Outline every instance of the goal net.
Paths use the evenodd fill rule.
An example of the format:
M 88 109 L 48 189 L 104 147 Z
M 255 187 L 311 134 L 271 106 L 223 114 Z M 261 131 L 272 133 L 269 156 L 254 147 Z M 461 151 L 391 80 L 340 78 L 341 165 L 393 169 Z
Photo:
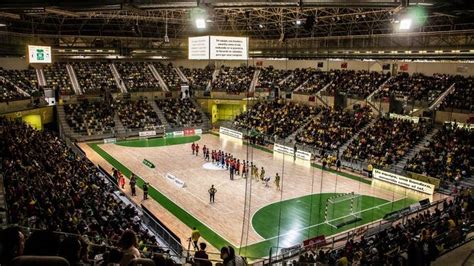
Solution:
M 333 227 L 338 228 L 361 220 L 361 202 L 362 198 L 361 195 L 352 192 L 350 193 L 339 194 L 329 198 L 326 201 L 325 218 L 325 222 L 329 225 Z

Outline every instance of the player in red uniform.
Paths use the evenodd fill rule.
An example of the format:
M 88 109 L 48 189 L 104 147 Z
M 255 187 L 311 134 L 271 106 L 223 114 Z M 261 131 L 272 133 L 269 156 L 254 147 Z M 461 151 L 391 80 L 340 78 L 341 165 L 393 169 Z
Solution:
M 192 149 L 192 153 L 194 156 L 195 152 L 195 147 L 196 147 L 195 143 L 192 143 L 191 147 Z
M 199 146 L 197 143 L 195 147 L 195 152 L 196 156 L 198 156 L 199 150 Z

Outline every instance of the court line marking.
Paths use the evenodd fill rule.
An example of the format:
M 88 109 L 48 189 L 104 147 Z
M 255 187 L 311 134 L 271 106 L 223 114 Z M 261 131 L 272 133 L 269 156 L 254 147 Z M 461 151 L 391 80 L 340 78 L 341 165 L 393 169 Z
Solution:
M 283 236 L 287 235 L 295 232 L 291 232 L 265 239 L 255 231 L 252 221 L 254 216 L 258 210 L 262 208 L 272 204 L 281 203 L 281 201 L 277 201 L 263 206 L 257 209 L 252 215 L 250 222 L 253 230 L 256 234 L 257 235 L 263 239 L 264 240 L 254 242 L 246 245 L 247 246 L 257 244 Z M 207 224 L 200 219 L 196 218 L 193 214 L 189 213 L 187 210 L 180 206 L 177 207 L 179 207 L 189 215 L 191 216 L 200 222 L 207 227 L 214 233 L 218 235 L 223 239 L 233 245 L 237 247 L 239 247 L 233 243 L 224 237 L 214 230 L 211 229 L 212 227 Z M 383 205 L 390 204 L 396 201 L 400 201 L 409 197 L 404 197 L 394 201 L 390 201 L 386 203 L 379 205 L 363 210 L 363 212 L 367 211 L 371 209 L 377 208 Z M 326 222 L 318 224 L 314 225 L 313 225 L 303 228 L 296 230 L 297 232 L 321 225 L 325 223 L 327 223 Z M 284 201 L 315 194 L 315 193 L 312 194 L 308 194 L 304 195 L 296 196 L 292 198 L 285 199 Z M 269 155 L 268 158 L 263 159 L 260 159 L 260 161 L 264 161 L 266 159 L 270 160 L 271 158 L 273 161 L 273 156 Z M 160 191 L 165 197 L 172 201 L 168 195 Z M 337 173 L 331 173 L 329 174 L 334 174 L 340 177 L 348 178 L 344 176 L 336 174 Z M 122 146 L 120 147 L 129 148 L 135 148 L 133 147 Z M 158 148 L 165 148 L 168 146 L 161 146 Z M 380 188 L 376 190 L 380 190 L 381 192 L 385 190 Z M 336 219 L 333 220 L 337 220 L 346 217 L 340 217 Z M 248 147 L 246 144 L 247 148 L 254 149 L 256 149 L 252 147 Z M 263 151 L 261 151 L 262 153 L 267 154 L 269 154 Z M 354 182 L 359 182 L 361 181 L 354 180 Z M 364 185 L 366 185 L 370 187 L 370 185 L 366 184 Z M 183 144 L 176 144 L 179 145 L 185 145 Z M 151 148 L 157 148 L 155 147 L 148 147 Z M 190 194 L 194 196 L 193 194 L 188 192 Z M 325 193 L 325 192 L 319 192 L 321 193 Z M 164 176 L 161 173 L 162 177 Z M 326 193 L 330 193 L 331 192 L 327 192 Z M 369 196 L 373 196 L 375 195 L 371 195 Z M 158 191 L 155 187 L 154 188 Z M 116 145 L 119 146 L 121 145 Z M 196 156 L 199 157 L 201 156 Z M 365 184 L 360 184 L 363 185 Z
M 184 208 L 175 203 L 175 204 L 187 214 L 192 217 L 205 226 L 213 233 L 217 235 L 234 247 L 240 247 L 234 243 L 223 236 L 210 226 L 200 219 L 194 216 L 194 215 Z M 179 220 L 185 225 L 189 227 L 190 228 L 185 222 L 180 219 L 172 212 L 162 205 L 156 200 L 155 201 L 156 203 L 162 206 L 171 214 Z M 165 193 L 157 189 L 157 188 L 150 184 L 150 186 L 174 203 L 174 201 Z M 111 157 L 123 164 L 123 163 L 118 160 L 111 155 L 109 154 Z M 203 238 L 207 240 L 208 243 L 212 243 L 210 241 L 203 237 Z M 102 149 L 104 152 L 108 153 L 108 152 Z M 97 146 L 98 148 L 102 148 L 98 145 Z M 98 156 L 102 157 L 99 153 Z M 98 153 L 95 151 L 94 151 L 94 152 Z
M 280 203 L 283 201 L 277 201 L 272 203 L 262 206 L 255 211 L 252 215 L 249 222 L 251 225 L 252 229 L 256 235 L 263 239 L 262 240 L 250 243 L 248 242 L 246 246 L 257 244 L 283 236 L 287 235 L 294 232 L 287 233 L 269 238 L 265 238 L 256 232 L 252 222 L 255 215 L 259 210 L 267 206 L 274 204 Z M 343 216 L 335 219 L 318 224 L 309 226 L 304 228 L 297 229 L 296 232 L 302 231 L 314 227 L 319 226 L 326 223 L 347 217 L 349 216 Z M 331 192 L 324 192 L 320 191 L 319 193 L 310 193 L 297 196 L 283 200 L 284 201 L 287 201 L 306 196 L 323 193 L 333 193 Z M 259 161 L 273 160 L 273 156 L 269 155 L 268 158 L 259 159 Z M 369 191 L 374 189 L 370 185 L 366 184 L 359 184 L 361 185 L 365 185 Z M 186 190 L 185 191 L 189 194 L 203 202 L 202 200 L 193 194 Z M 375 206 L 362 211 L 363 212 L 367 211 L 371 209 L 380 207 L 381 205 Z M 336 173 L 328 173 L 331 174 L 348 179 L 347 177 L 340 175 Z M 192 216 L 196 219 L 206 225 L 208 228 L 212 228 L 193 215 Z M 396 201 L 402 200 L 408 197 L 402 197 Z M 213 230 L 213 231 L 227 241 L 229 241 Z M 229 180 L 220 184 L 222 185 L 231 181 Z M 386 191 L 383 189 L 376 189 L 381 192 Z M 389 204 L 395 201 L 389 201 L 384 204 Z M 367 195 L 373 197 L 377 197 L 374 192 L 374 195 Z M 232 244 L 237 247 L 235 244 L 236 243 L 228 242 Z M 160 149 L 167 146 L 160 146 Z M 255 184 L 260 182 L 256 182 L 252 179 Z M 263 154 L 268 154 L 262 151 L 261 151 Z M 197 159 L 202 156 L 196 156 Z M 402 196 L 402 193 L 397 195 Z M 167 195 L 166 198 L 170 199 Z M 184 170 L 178 170 L 179 172 Z M 354 181 L 355 182 L 361 182 L 359 181 Z M 183 210 L 185 209 L 180 206 Z M 184 145 L 183 143 L 179 145 Z M 152 170 L 151 168 L 147 170 Z M 318 178 L 322 178 L 321 176 Z
M 268 238 L 263 241 L 258 242 L 252 244 L 258 244 L 258 243 L 266 241 L 275 239 L 279 237 L 285 236 L 290 234 L 294 234 L 295 232 L 299 232 L 305 230 L 315 227 L 320 226 L 327 223 L 351 216 L 352 214 L 344 216 L 331 220 L 327 221 L 317 224 L 309 226 L 295 230 L 292 230 L 292 232 L 287 232 L 287 233 L 276 236 L 269 238 Z M 392 204 L 395 202 L 389 202 L 385 203 L 365 209 L 359 212 L 360 213 L 361 213 L 374 209 L 379 208 L 382 206 L 390 204 Z M 408 199 L 407 198 L 409 197 L 405 197 L 403 198 L 397 201 Z M 359 225 L 362 226 L 366 224 L 364 224 Z

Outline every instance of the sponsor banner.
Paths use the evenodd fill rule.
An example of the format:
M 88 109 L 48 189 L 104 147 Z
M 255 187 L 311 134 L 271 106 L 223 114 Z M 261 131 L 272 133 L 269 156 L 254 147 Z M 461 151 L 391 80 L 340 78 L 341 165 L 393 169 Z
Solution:
M 152 130 L 154 131 L 143 131 L 139 132 L 139 136 L 141 137 L 152 136 L 156 136 L 156 131 Z
M 105 144 L 110 143 L 116 143 L 117 139 L 115 138 L 107 138 L 103 139 L 103 141 Z
M 432 184 L 435 186 L 435 189 L 440 187 L 440 180 L 436 178 L 416 173 L 410 172 L 408 172 L 408 177 L 427 183 Z
M 373 173 L 373 178 L 376 179 L 393 184 L 413 190 L 427 194 L 431 195 L 434 193 L 435 185 L 424 182 L 403 176 L 374 168 Z
M 463 128 L 474 129 L 474 124 L 468 124 L 451 121 L 446 121 L 445 124 L 450 124 L 458 128 Z
M 167 139 L 169 137 L 173 137 L 174 133 L 173 135 L 173 132 L 167 132 L 166 135 Z
M 291 254 L 298 252 L 301 248 L 301 244 L 296 244 L 298 245 L 290 246 L 292 247 L 283 248 L 280 250 L 280 254 L 284 255 L 285 257 L 290 256 L 291 256 Z
M 177 186 L 184 189 L 185 185 L 184 181 L 181 180 L 175 176 L 169 173 L 167 173 L 166 176 L 167 180 L 171 182 Z
M 325 245 L 326 243 L 325 237 L 324 235 L 320 235 L 303 241 L 303 246 L 307 249 L 317 248 Z
M 274 153 L 281 153 L 287 155 L 294 156 L 294 148 L 282 145 L 275 143 L 273 149 Z M 296 154 L 296 158 L 307 161 L 310 161 L 311 159 L 311 153 L 303 151 L 297 150 Z
M 184 131 L 184 135 L 187 136 L 195 135 L 195 130 L 193 129 L 185 129 Z
M 203 129 L 195 129 L 194 131 L 196 135 L 199 135 L 203 133 L 202 130 Z
M 410 207 L 410 211 L 413 212 L 417 211 L 417 210 L 421 209 L 421 206 L 419 202 L 412 204 L 408 207 Z
M 418 123 L 419 121 L 419 117 L 414 117 L 405 115 L 401 115 L 393 113 L 390 113 L 389 116 L 391 118 L 403 120 L 413 121 L 411 122 Z
M 184 135 L 184 131 L 174 131 L 173 134 L 175 136 L 183 136 Z
M 238 131 L 223 127 L 220 127 L 219 132 L 221 134 L 225 135 L 239 139 L 243 139 L 243 133 L 242 133 Z
M 155 165 L 153 163 L 146 159 L 145 158 L 142 162 L 142 163 L 150 168 L 155 168 Z

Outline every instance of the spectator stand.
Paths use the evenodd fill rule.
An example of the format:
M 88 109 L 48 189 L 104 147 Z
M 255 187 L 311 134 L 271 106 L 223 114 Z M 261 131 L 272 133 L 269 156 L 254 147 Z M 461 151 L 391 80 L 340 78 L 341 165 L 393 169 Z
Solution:
M 368 128 L 352 141 L 342 153 L 342 159 L 347 162 L 352 163 L 352 168 L 356 169 L 365 164 L 358 162 L 361 160 L 371 164 L 375 167 L 390 168 L 398 172 L 402 172 L 403 166 L 396 165 L 409 155 L 411 150 L 415 148 L 417 143 L 418 145 L 432 129 L 432 122 L 428 119 L 419 119 L 419 122 L 413 122 L 410 117 L 392 118 L 388 116 L 386 117 L 380 117 L 376 123 L 372 127 Z
M 461 77 L 457 77 L 457 79 L 453 89 L 447 93 L 446 97 L 442 101 L 438 109 L 438 110 L 443 112 L 458 113 L 474 113 L 474 77 L 469 77 L 465 78 Z
M 255 68 L 250 66 L 230 67 L 222 66 L 219 70 L 217 77 L 212 81 L 212 90 L 216 95 L 221 96 L 235 95 L 240 96 L 250 90 L 250 86 L 255 76 L 254 77 Z M 218 94 L 215 92 L 225 92 L 227 95 Z
M 420 147 L 413 156 L 408 159 L 404 168 L 407 171 L 440 179 L 441 183 L 440 190 L 444 189 L 445 193 L 449 194 L 455 186 L 460 184 L 464 186 L 474 188 L 474 167 L 473 169 L 474 159 L 470 155 L 470 149 L 474 144 L 474 129 L 466 126 L 448 122 L 444 124 L 442 128 L 433 132 L 433 136 Z
M 16 101 L 14 100 L 26 99 L 30 97 L 30 95 L 14 84 L 7 79 L 2 76 L 0 76 L 0 100 L 3 102 Z
M 400 73 L 389 80 L 391 82 L 386 83 L 383 89 L 372 97 L 377 101 L 389 102 L 391 98 L 403 103 L 406 106 L 404 112 L 407 113 L 412 112 L 416 110 L 428 108 L 432 103 L 438 99 L 440 95 L 451 87 L 456 82 L 456 77 L 451 75 L 439 74 L 434 74 L 430 76 L 418 73 L 414 73 L 411 77 L 408 73 Z
M 74 91 L 72 87 L 72 83 L 70 77 L 66 68 L 66 63 L 59 63 L 55 62 L 44 67 L 43 72 L 45 79 L 46 85 L 52 88 L 52 89 L 60 92 L 60 95 L 73 95 Z

